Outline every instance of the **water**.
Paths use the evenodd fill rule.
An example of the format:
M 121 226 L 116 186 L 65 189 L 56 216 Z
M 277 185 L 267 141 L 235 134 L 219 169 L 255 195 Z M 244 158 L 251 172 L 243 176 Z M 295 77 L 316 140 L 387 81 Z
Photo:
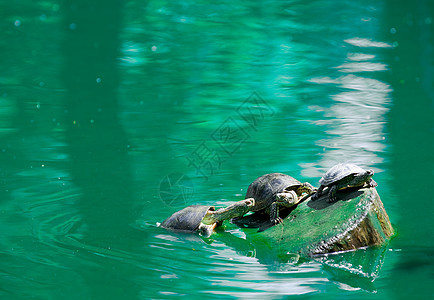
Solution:
M 2 299 L 118 299 L 169 298 L 185 295 L 213 298 L 284 298 L 291 295 L 352 299 L 368 298 L 387 299 L 432 297 L 434 244 L 432 235 L 433 115 L 433 6 L 431 1 L 264 1 L 248 4 L 241 1 L 220 1 L 214 4 L 203 1 L 61 1 L 22 1 L 18 4 L 0 3 L 1 26 L 0 117 L 0 294 Z M 283 172 L 315 184 L 327 168 L 339 161 L 352 161 L 375 170 L 378 189 L 397 234 L 384 249 L 367 249 L 320 259 L 276 258 L 273 252 L 247 245 L 242 230 L 231 224 L 208 240 L 195 235 L 173 234 L 157 227 L 157 223 L 187 204 L 210 204 L 221 206 L 243 199 L 247 186 L 257 177 L 268 172 Z

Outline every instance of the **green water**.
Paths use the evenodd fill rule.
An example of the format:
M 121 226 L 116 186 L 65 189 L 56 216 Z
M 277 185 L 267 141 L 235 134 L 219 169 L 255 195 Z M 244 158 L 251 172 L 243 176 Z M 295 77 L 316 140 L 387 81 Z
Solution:
M 433 296 L 434 273 L 433 210 L 432 206 L 434 78 L 433 69 L 433 5 L 432 1 L 230 1 L 53 1 L 0 1 L 0 299 L 134 299 L 187 297 L 279 299 L 302 294 L 304 298 L 355 299 L 427 299 Z M 243 199 L 247 186 L 257 177 L 268 172 L 284 172 L 316 185 L 323 172 L 336 162 L 349 161 L 374 169 L 379 193 L 398 235 L 381 251 L 362 250 L 351 253 L 351 261 L 362 261 L 348 268 L 348 254 L 337 255 L 332 265 L 321 259 L 281 260 L 262 250 L 248 248 L 243 241 L 243 231 L 231 224 L 210 239 L 169 233 L 156 225 L 185 204 L 210 204 L 221 206 Z M 376 272 L 363 272 L 373 266 Z

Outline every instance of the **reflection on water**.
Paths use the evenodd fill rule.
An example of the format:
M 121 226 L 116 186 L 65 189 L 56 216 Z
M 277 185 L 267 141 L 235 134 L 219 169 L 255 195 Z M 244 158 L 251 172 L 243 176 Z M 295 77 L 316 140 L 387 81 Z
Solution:
M 392 91 L 389 85 L 376 79 L 367 77 L 368 72 L 377 72 L 387 70 L 387 66 L 382 63 L 375 62 L 377 59 L 375 55 L 369 52 L 369 48 L 390 48 L 390 44 L 365 39 L 355 38 L 344 41 L 349 44 L 360 48 L 357 53 L 347 53 L 347 62 L 336 67 L 340 72 L 352 74 L 350 75 L 342 75 L 336 78 L 324 77 L 318 77 L 310 79 L 312 83 L 334 86 L 339 93 L 329 96 L 334 102 L 330 107 L 313 106 L 309 108 L 322 114 L 325 119 L 313 121 L 314 124 L 325 127 L 324 131 L 328 138 L 319 140 L 315 143 L 323 149 L 322 158 L 316 163 L 310 163 L 300 164 L 303 168 L 302 175 L 309 177 L 320 177 L 329 168 L 338 162 L 351 162 L 366 168 L 379 165 L 384 161 L 380 154 L 386 146 L 384 142 L 387 136 L 385 130 L 386 119 L 391 103 L 390 95 Z M 382 170 L 377 167 L 376 171 Z
M 312 261 L 302 264 L 282 264 L 275 261 L 268 264 L 260 263 L 253 252 L 239 253 L 239 248 L 233 243 L 229 248 L 227 244 L 220 242 L 218 237 L 209 247 L 199 239 L 194 240 L 191 235 L 160 234 L 155 236 L 155 240 L 150 241 L 154 248 L 158 248 L 162 264 L 188 265 L 197 271 L 197 275 L 192 274 L 189 270 L 174 269 L 161 270 L 160 278 L 164 281 L 177 282 L 186 277 L 196 280 L 206 279 L 210 283 L 205 285 L 202 292 L 221 296 L 229 294 L 234 297 L 256 297 L 260 296 L 297 295 L 316 292 L 318 283 L 327 280 L 317 277 L 321 270 L 321 264 Z M 188 287 L 178 286 L 169 291 L 163 290 L 159 292 L 164 295 L 173 293 L 182 294 L 189 294 Z M 230 241 L 231 237 L 219 236 L 226 242 Z M 178 257 L 180 251 L 192 254 Z M 238 246 L 243 247 L 242 241 L 238 241 Z

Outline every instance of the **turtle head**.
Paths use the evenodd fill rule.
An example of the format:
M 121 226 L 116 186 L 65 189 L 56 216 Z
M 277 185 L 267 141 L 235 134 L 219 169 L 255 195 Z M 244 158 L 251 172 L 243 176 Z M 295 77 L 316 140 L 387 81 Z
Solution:
M 370 169 L 366 171 L 356 174 L 354 177 L 352 186 L 355 186 L 364 185 L 364 183 L 368 183 L 374 174 L 374 171 Z
M 226 207 L 218 209 L 219 210 L 213 211 L 209 210 L 202 220 L 202 223 L 209 225 L 215 223 L 234 218 L 241 217 L 245 214 L 250 211 L 255 204 L 254 198 L 249 198 L 234 203 Z
M 369 177 L 370 178 L 374 175 L 374 171 L 371 169 L 370 169 L 365 172 L 365 176 Z
M 291 190 L 283 193 L 278 193 L 276 196 L 276 201 L 280 206 L 289 207 L 293 206 L 298 203 L 300 199 L 298 197 L 296 193 L 296 192 Z
M 254 206 L 255 205 L 255 201 L 254 198 L 249 198 L 241 201 L 243 202 L 241 203 L 244 203 L 244 205 L 250 208 Z

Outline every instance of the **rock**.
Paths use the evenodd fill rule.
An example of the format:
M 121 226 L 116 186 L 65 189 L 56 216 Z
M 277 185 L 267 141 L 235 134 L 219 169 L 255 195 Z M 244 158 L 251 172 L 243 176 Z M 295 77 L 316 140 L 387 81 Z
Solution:
M 352 250 L 365 247 L 385 244 L 394 232 L 388 216 L 381 200 L 375 188 L 365 188 L 367 189 L 341 191 L 337 194 L 339 201 L 332 203 L 327 203 L 325 195 L 314 202 L 309 198 L 294 209 L 288 212 L 286 216 L 281 215 L 284 219 L 283 223 L 268 228 L 260 232 L 245 228 L 246 238 L 254 247 L 265 247 L 273 252 L 277 251 L 278 256 L 283 256 L 293 253 L 307 256 Z M 252 221 L 262 223 L 257 217 L 252 215 L 237 221 L 238 226 L 252 225 Z

